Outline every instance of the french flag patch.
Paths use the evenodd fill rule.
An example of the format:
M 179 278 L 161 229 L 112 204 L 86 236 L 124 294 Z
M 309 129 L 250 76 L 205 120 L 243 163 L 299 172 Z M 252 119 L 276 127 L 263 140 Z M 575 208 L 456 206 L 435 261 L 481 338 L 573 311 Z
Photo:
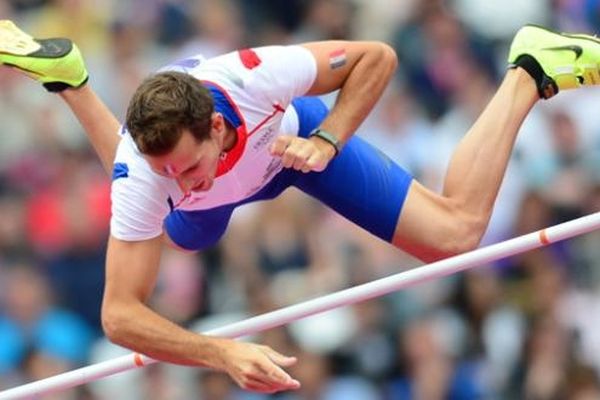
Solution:
M 339 68 L 345 65 L 347 61 L 346 53 L 345 49 L 339 49 L 329 54 L 329 60 L 330 68 L 333 69 Z

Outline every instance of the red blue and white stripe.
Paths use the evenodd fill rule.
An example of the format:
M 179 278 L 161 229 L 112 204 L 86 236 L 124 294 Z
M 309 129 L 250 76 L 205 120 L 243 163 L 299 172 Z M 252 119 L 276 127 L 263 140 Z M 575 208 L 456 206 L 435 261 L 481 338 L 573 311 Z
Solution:
M 341 67 L 345 65 L 347 61 L 347 58 L 345 49 L 339 49 L 335 51 L 334 51 L 329 54 L 329 60 L 330 68 L 332 69 L 336 69 Z

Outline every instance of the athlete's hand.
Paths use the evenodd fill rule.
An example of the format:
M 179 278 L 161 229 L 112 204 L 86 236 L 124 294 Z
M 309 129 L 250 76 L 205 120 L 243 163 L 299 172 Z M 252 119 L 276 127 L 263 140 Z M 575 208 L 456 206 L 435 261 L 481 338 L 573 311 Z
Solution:
M 274 393 L 279 391 L 299 389 L 300 383 L 284 371 L 282 367 L 287 367 L 296 363 L 296 358 L 284 356 L 267 346 L 234 341 L 228 341 L 223 348 L 222 367 L 241 388 L 247 390 L 264 393 Z
M 314 136 L 308 139 L 296 136 L 284 135 L 278 137 L 270 146 L 270 151 L 273 156 L 281 157 L 283 167 L 288 168 L 292 168 L 307 173 L 313 171 L 319 172 L 324 170 L 328 164 L 335 155 L 335 149 L 331 144 L 319 138 Z

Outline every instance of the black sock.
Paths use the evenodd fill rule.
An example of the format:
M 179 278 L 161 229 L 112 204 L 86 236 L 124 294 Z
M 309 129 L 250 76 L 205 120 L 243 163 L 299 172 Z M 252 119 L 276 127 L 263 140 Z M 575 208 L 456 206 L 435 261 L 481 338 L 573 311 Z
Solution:
M 43 83 L 43 85 L 48 92 L 57 93 L 61 92 L 67 89 L 71 89 L 75 87 L 63 82 L 49 82 L 47 83 Z M 78 87 L 80 87 L 87 83 L 89 79 L 89 76 L 85 78 L 85 79 Z
M 538 62 L 531 56 L 526 54 L 519 57 L 516 61 L 514 65 L 522 68 L 535 80 L 540 98 L 547 99 L 556 95 L 559 91 L 558 87 L 554 81 L 546 75 Z

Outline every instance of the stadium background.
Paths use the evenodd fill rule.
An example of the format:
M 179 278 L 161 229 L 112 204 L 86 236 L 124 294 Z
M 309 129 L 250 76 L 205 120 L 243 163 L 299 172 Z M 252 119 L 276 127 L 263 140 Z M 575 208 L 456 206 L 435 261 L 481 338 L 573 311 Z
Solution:
M 488 101 L 504 71 L 508 44 L 520 25 L 532 22 L 562 30 L 592 32 L 600 30 L 600 0 L 295 0 L 279 1 L 257 0 L 1 0 L 0 18 L 10 18 L 35 36 L 66 36 L 78 42 L 88 62 L 92 84 L 120 119 L 133 90 L 145 75 L 171 61 L 197 52 L 210 56 L 241 47 L 329 39 L 379 39 L 394 45 L 401 65 L 393 84 L 358 133 L 381 148 L 428 186 L 439 189 L 451 151 Z M 300 391 L 270 397 L 285 400 L 456 399 L 600 399 L 600 234 L 589 235 L 311 319 L 253 337 L 301 360 L 290 372 L 304 383 Z M 0 71 L 0 388 L 7 388 L 122 354 L 102 338 L 99 322 L 105 244 L 109 218 L 109 182 L 76 121 L 59 99 L 10 69 Z M 203 330 L 418 266 L 416 261 L 364 233 L 300 193 L 291 190 L 276 201 L 251 205 L 237 212 L 223 241 L 216 247 L 194 256 L 167 252 L 152 306 L 174 321 Z M 522 128 L 485 241 L 486 245 L 599 210 L 600 204 L 600 91 L 590 89 L 565 94 L 535 107 Z M 261 400 L 269 397 L 237 391 L 226 375 L 195 369 L 157 365 L 55 395 L 47 399 L 150 399 Z

